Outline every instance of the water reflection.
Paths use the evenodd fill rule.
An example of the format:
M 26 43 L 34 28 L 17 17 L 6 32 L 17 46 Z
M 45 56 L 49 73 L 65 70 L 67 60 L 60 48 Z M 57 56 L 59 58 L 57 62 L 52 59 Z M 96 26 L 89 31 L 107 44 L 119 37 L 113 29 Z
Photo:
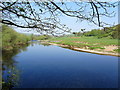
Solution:
M 46 43 L 41 43 L 41 45 L 46 46 L 50 46 L 50 44 Z
M 49 46 L 52 45 L 46 42 L 42 42 L 36 41 L 34 42 L 30 42 L 31 46 L 38 45 Z
M 17 61 L 13 59 L 17 56 L 16 55 L 24 51 L 27 51 L 27 48 L 30 44 L 32 46 L 37 45 L 35 44 L 41 45 L 41 44 L 45 46 L 49 46 L 50 45 L 46 43 L 34 42 L 30 42 L 29 44 L 23 45 L 13 49 L 14 50 L 6 51 L 2 51 L 2 89 L 4 90 L 8 90 L 17 86 L 18 85 L 20 72 L 17 68 L 16 65 L 17 67 Z
M 94 54 L 81 52 L 77 52 L 72 50 L 63 48 L 56 46 L 51 45 L 44 43 L 36 42 L 30 42 L 30 44 L 28 47 L 26 46 L 14 50 L 9 52 L 5 52 L 3 51 L 3 89 L 6 90 L 13 87 L 16 88 L 114 88 L 118 87 L 118 64 L 117 60 L 118 61 L 117 57 L 101 55 Z
M 29 46 L 29 44 L 25 44 L 27 45 L 23 45 L 13 49 L 14 50 L 8 51 L 2 51 L 2 89 L 4 90 L 8 90 L 16 86 L 19 80 L 20 71 L 16 68 L 17 63 L 18 62 L 14 60 L 14 58 L 17 54 L 22 52 L 23 51 L 27 51 L 27 48 L 25 48 Z

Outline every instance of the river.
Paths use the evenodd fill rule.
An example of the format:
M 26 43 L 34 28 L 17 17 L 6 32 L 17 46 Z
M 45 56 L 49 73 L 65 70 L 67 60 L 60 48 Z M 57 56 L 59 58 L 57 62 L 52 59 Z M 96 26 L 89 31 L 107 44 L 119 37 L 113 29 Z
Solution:
M 34 43 L 32 43 L 20 49 L 20 48 L 8 53 L 3 52 L 3 88 L 117 88 L 118 86 L 118 57 L 112 56 L 103 55 L 91 54 L 93 53 L 80 52 L 57 46 L 49 45 L 43 45 L 38 42 Z

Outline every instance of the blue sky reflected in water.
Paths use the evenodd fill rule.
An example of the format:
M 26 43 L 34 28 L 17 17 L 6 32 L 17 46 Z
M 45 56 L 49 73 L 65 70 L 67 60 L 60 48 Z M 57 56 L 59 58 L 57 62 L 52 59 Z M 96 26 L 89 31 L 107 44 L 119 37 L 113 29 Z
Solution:
M 27 48 L 28 50 L 21 53 L 17 55 L 18 56 L 14 59 L 18 62 L 17 67 L 20 71 L 20 75 L 19 88 L 117 88 L 118 86 L 118 57 L 102 55 L 93 54 L 89 53 L 75 51 L 68 49 L 63 48 L 56 46 L 45 46 L 37 44 L 32 45 L 34 46 L 31 45 Z

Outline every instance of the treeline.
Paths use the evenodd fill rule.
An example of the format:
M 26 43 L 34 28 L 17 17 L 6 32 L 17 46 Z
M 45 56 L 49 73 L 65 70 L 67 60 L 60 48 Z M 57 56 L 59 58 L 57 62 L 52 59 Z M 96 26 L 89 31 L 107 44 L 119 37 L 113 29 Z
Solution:
M 0 35 L 2 33 L 2 50 L 12 50 L 13 48 L 21 46 L 28 43 L 28 41 L 33 40 L 44 40 L 50 38 L 50 36 L 48 35 L 42 35 L 38 36 L 31 34 L 32 35 L 27 35 L 19 33 L 14 30 L 10 27 L 6 25 L 2 25 L 2 31 L 1 30 Z
M 10 27 L 6 25 L 2 25 L 2 50 L 10 50 L 17 46 L 25 44 L 31 39 L 29 36 L 22 34 L 19 33 L 14 30 Z
M 95 36 L 99 38 L 102 38 L 107 37 L 113 39 L 120 39 L 120 35 L 119 37 L 120 31 L 120 24 L 112 27 L 105 27 L 104 29 L 100 30 L 101 29 L 96 29 L 89 31 L 85 32 L 85 31 L 81 33 L 82 32 L 76 32 L 78 33 L 74 32 L 73 33 L 74 35 L 79 36 L 87 36 L 88 37 Z
M 35 35 L 31 34 L 31 36 L 30 34 L 31 40 L 44 40 L 49 39 L 53 36 L 47 35 Z

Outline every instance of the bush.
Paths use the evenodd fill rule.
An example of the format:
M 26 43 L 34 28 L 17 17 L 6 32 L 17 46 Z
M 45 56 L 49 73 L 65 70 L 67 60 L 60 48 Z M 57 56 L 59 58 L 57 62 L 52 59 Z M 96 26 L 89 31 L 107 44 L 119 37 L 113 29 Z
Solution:
M 18 45 L 27 43 L 28 41 L 29 39 L 30 41 L 30 37 L 23 34 L 21 34 L 17 32 L 8 26 L 6 25 L 2 25 L 2 49 L 4 50 L 8 49 L 6 50 L 11 49 Z

